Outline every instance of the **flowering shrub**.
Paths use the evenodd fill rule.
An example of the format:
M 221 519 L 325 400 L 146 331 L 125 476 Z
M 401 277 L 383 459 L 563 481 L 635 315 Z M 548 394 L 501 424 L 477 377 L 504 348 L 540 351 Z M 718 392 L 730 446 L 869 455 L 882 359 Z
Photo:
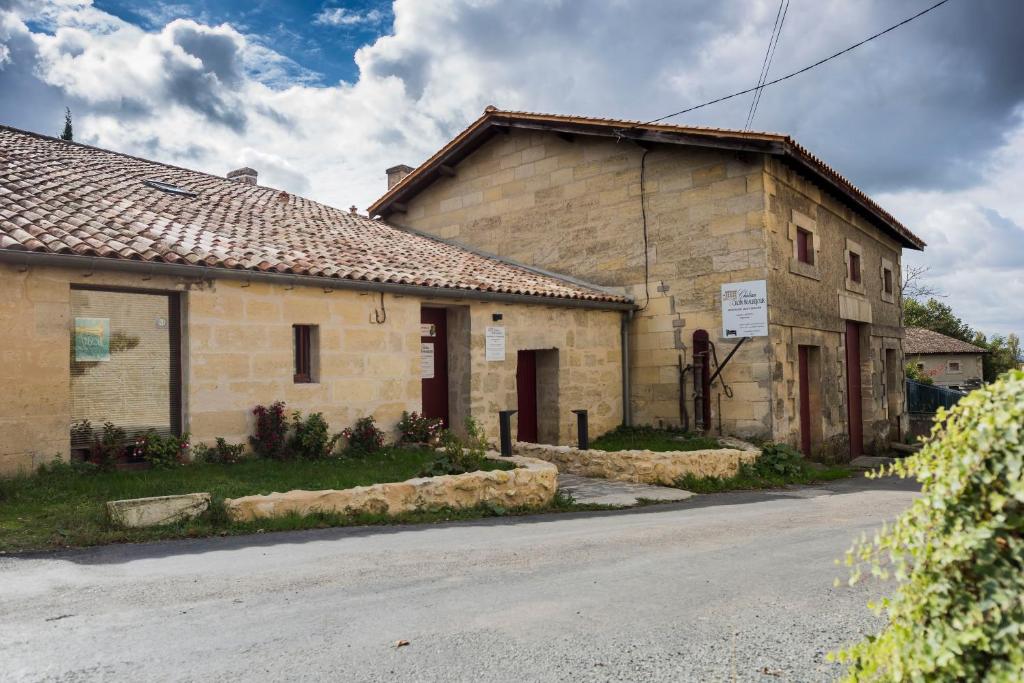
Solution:
M 309 459 L 319 459 L 329 457 L 334 450 L 336 445 L 342 434 L 330 435 L 328 425 L 320 412 L 312 413 L 304 421 L 299 411 L 294 411 L 292 418 L 292 435 L 289 440 L 289 447 L 292 452 L 301 457 Z
M 930 439 L 919 453 L 896 464 L 883 473 L 917 478 L 923 489 L 910 508 L 870 540 L 864 535 L 847 555 L 851 584 L 859 580 L 865 568 L 874 576 L 901 580 L 894 595 L 871 607 L 877 612 L 887 611 L 888 623 L 880 633 L 837 655 L 839 660 L 850 664 L 850 681 L 1019 681 L 1024 667 L 1024 432 L 1024 371 L 1009 371 L 997 381 L 966 396 L 951 410 L 939 409 Z
M 244 444 L 229 444 L 223 437 L 217 437 L 215 445 L 212 448 L 203 444 L 198 444 L 192 448 L 194 460 L 198 462 L 203 462 L 213 464 L 235 464 L 243 459 L 245 447 Z
M 398 424 L 401 443 L 419 443 L 431 445 L 436 445 L 439 441 L 440 435 L 443 429 L 443 420 L 439 418 L 430 418 L 415 412 L 404 412 Z
M 342 435 L 348 442 L 348 450 L 358 454 L 364 454 L 373 453 L 383 448 L 384 442 L 384 433 L 376 425 L 372 416 L 358 419 L 354 426 L 343 430 Z
M 285 413 L 285 404 L 278 400 L 268 407 L 259 405 L 254 408 L 253 413 L 256 417 L 256 426 L 254 436 L 250 437 L 250 443 L 255 453 L 260 456 L 277 459 L 285 459 L 289 456 L 286 439 L 289 426 Z
M 101 435 L 96 435 L 89 420 L 83 420 L 72 426 L 72 440 L 77 443 L 82 442 L 86 443 L 88 452 L 87 460 L 103 470 L 113 469 L 124 453 L 126 448 L 126 434 L 124 429 L 117 427 L 109 421 L 104 423 Z
M 170 468 L 187 463 L 187 453 L 189 446 L 187 433 L 179 437 L 172 436 L 162 437 L 152 429 L 136 438 L 132 448 L 132 454 L 135 458 L 143 460 L 156 468 Z

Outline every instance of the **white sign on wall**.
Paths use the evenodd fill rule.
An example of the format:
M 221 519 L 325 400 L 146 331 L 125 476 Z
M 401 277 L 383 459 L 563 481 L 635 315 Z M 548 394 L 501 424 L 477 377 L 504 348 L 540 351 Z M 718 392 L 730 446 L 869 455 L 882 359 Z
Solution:
M 765 280 L 721 284 L 721 295 L 723 330 L 723 337 L 731 338 L 768 336 L 768 314 L 767 289 Z
M 504 327 L 487 327 L 485 335 L 486 361 L 504 361 L 506 354 L 506 331 Z
M 421 343 L 421 379 L 433 379 L 435 376 L 435 355 L 434 351 L 435 345 L 432 343 Z
M 420 337 L 436 337 L 436 328 L 434 324 L 420 324 L 421 332 Z

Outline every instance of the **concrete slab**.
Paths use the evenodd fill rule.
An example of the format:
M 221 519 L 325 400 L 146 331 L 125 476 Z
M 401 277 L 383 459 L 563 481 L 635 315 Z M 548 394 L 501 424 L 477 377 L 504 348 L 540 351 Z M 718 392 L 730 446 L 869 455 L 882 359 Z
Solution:
M 638 505 L 643 500 L 670 501 L 682 501 L 696 494 L 687 491 L 670 487 L 625 482 L 560 473 L 558 477 L 559 490 L 572 495 L 577 503 L 608 505 L 627 507 Z
M 106 503 L 108 514 L 113 523 L 126 527 L 146 527 L 173 523 L 201 515 L 209 506 L 211 498 L 210 493 L 193 493 L 188 494 L 110 501 Z

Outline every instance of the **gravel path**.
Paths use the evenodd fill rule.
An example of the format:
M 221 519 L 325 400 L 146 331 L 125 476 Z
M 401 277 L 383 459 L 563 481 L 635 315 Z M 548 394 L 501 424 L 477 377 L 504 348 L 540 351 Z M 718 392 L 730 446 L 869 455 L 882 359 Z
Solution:
M 41 556 L 0 558 L 0 680 L 109 680 L 596 681 L 812 681 L 833 679 L 838 670 L 823 659 L 826 652 L 880 625 L 863 605 L 880 587 L 831 588 L 840 570 L 833 565 L 855 535 L 893 517 L 910 503 L 914 492 L 904 482 L 859 480 L 772 494 L 722 494 L 622 512 L 538 516 L 436 526 L 330 530 L 103 548 Z

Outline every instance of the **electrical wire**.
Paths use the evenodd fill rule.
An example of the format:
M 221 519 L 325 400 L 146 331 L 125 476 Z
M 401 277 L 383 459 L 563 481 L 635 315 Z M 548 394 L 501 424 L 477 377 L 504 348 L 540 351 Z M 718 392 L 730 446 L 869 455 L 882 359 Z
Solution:
M 762 85 L 762 89 L 789 79 L 808 71 L 855 49 L 900 27 L 934 10 L 951 0 L 940 0 L 940 1 L 910 17 L 890 27 L 814 63 L 786 75 L 773 80 Z M 750 88 L 721 97 L 645 122 L 643 125 L 655 123 L 686 113 L 731 99 L 757 90 L 757 86 Z
M 788 11 L 790 0 L 784 0 L 786 6 L 782 9 L 781 18 L 778 22 L 778 28 L 774 35 L 774 42 L 770 42 L 770 50 L 766 55 L 766 64 L 762 78 L 760 88 L 756 91 L 752 100 L 751 107 L 745 129 L 749 131 L 754 121 L 761 97 L 764 91 L 764 82 L 767 78 L 771 67 Z
M 752 98 L 748 111 L 746 122 L 744 128 L 748 130 L 752 120 L 756 102 L 768 72 L 769 56 L 773 54 L 779 28 L 780 19 L 785 5 L 788 11 L 788 4 L 786 0 L 780 0 L 770 36 L 769 43 L 766 49 L 756 85 L 757 90 Z

